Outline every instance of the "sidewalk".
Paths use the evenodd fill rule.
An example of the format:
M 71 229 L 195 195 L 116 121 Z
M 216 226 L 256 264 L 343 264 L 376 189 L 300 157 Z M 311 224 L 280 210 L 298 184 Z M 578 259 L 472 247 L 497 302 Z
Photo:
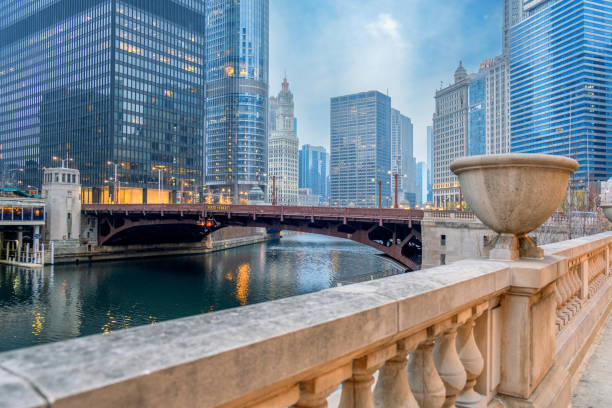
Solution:
M 612 407 L 612 314 L 610 314 L 605 324 L 601 330 L 600 336 L 593 345 L 593 350 L 582 368 L 584 370 L 579 380 L 572 391 L 572 398 L 571 400 L 573 408 L 605 408 Z

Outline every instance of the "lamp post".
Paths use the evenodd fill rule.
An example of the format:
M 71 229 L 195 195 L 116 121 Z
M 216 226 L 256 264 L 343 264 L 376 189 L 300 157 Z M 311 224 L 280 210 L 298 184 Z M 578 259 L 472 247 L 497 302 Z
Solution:
M 124 167 L 124 163 L 117 163 L 109 161 L 108 160 L 107 165 L 113 165 L 114 167 L 113 188 L 113 200 L 116 204 L 120 204 L 120 184 L 118 184 L 118 174 L 117 170 L 118 166 Z
M 394 180 L 395 184 L 394 189 L 394 197 L 395 201 L 394 204 L 394 208 L 397 209 L 398 207 L 398 173 L 395 173 L 394 176 Z

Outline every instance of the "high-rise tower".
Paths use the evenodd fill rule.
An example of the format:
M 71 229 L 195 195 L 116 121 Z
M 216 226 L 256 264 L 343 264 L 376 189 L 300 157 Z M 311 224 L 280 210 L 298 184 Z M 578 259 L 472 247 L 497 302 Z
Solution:
M 216 200 L 237 203 L 247 202 L 249 189 L 257 186 L 265 190 L 267 183 L 267 149 L 269 20 L 269 0 L 244 0 L 238 1 L 206 0 L 206 185 Z
M 204 38 L 205 0 L 142 1 L 138 0 L 48 0 L 34 2 L 30 0 L 0 0 L 0 167 L 3 183 L 25 186 L 29 184 L 39 186 L 43 168 L 56 167 L 63 158 L 81 172 L 83 202 L 148 202 L 176 200 L 181 189 L 190 193 L 183 196 L 190 200 L 203 181 L 204 105 Z M 157 193 L 159 178 L 164 192 Z
M 330 166 L 331 192 L 330 199 L 331 205 L 340 206 L 374 207 L 378 205 L 379 183 L 382 191 L 381 204 L 386 207 L 391 206 L 391 179 L 390 175 L 391 163 L 391 98 L 377 91 L 371 91 L 331 98 Z
M 593 180 L 606 180 L 612 176 L 612 106 L 612 46 L 609 33 L 612 29 L 612 4 L 606 0 L 574 0 L 540 1 L 533 0 L 524 4 L 528 15 L 511 29 L 510 70 L 511 149 L 515 152 L 556 154 L 568 156 L 577 160 L 580 166 L 574 175 L 575 179 L 589 183 Z
M 268 192 L 269 202 L 273 202 L 273 194 L 276 195 L 277 205 L 296 205 L 298 200 L 298 152 L 299 144 L 295 129 L 293 95 L 289 88 L 289 84 L 286 77 L 283 81 L 281 90 L 276 98 L 272 98 L 275 105 L 275 121 L 274 130 L 270 131 L 268 142 Z

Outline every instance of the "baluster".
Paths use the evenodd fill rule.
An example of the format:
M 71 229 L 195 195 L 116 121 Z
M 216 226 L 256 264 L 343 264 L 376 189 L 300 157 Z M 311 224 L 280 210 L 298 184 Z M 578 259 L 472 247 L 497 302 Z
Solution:
M 475 320 L 477 316 L 473 316 L 467 323 L 458 328 L 457 333 L 456 345 L 460 360 L 465 368 L 467 380 L 465 386 L 457 397 L 456 404 L 459 407 L 476 407 L 485 397 L 473 390 L 477 380 L 484 368 L 484 360 L 476 344 L 473 333 L 473 329 L 475 325 Z
M 444 403 L 446 395 L 444 384 L 437 371 L 433 359 L 433 355 L 434 339 L 432 335 L 433 331 L 431 327 L 428 331 L 428 338 L 418 346 L 418 348 L 410 356 L 408 368 L 408 380 L 412 391 L 416 400 L 421 408 L 440 408 Z
M 347 364 L 313 379 L 303 382 L 301 385 L 300 400 L 292 407 L 299 408 L 327 408 L 327 397 L 338 388 L 339 384 L 351 377 L 352 373 L 352 364 Z
M 465 387 L 467 378 L 466 371 L 463 366 L 456 349 L 455 342 L 458 328 L 454 327 L 444 333 L 438 340 L 434 349 L 434 362 L 440 376 L 444 384 L 446 391 L 445 401 L 442 408 L 455 407 L 455 401 L 459 392 Z
M 384 366 L 380 369 L 374 392 L 374 400 L 377 407 L 382 408 L 418 408 L 418 405 L 410 389 L 407 376 L 406 367 L 408 363 L 407 356 L 415 350 L 419 344 L 427 338 L 426 332 L 424 331 L 401 341 L 397 345 L 398 352 L 396 356 L 387 361 Z
M 397 354 L 397 347 L 395 344 L 379 350 L 353 361 L 352 377 L 343 383 L 340 403 L 338 408 L 375 408 L 372 392 L 372 385 L 374 381 L 373 374 L 388 360 Z

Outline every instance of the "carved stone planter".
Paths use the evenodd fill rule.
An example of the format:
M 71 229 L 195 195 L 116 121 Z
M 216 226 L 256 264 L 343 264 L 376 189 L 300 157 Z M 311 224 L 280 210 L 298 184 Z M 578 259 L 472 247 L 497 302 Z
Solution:
M 612 223 L 612 203 L 608 203 L 606 204 L 601 204 L 601 207 L 604 214 L 608 220 Z
M 570 175 L 578 168 L 578 162 L 567 157 L 539 154 L 507 154 L 503 155 L 474 156 L 461 158 L 452 163 L 450 168 L 459 178 L 463 196 L 468 205 L 482 222 L 499 234 L 487 247 L 490 259 L 514 260 L 520 257 L 535 258 L 543 258 L 543 252 L 527 234 L 543 224 L 555 211 L 565 196 Z

